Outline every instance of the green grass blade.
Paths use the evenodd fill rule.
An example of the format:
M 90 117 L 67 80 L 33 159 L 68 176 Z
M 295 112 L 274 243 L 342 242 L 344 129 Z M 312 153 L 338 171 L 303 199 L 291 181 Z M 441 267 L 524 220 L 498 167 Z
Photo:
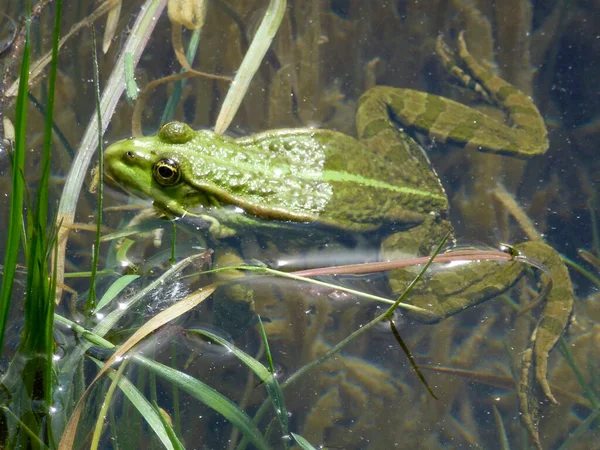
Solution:
M 275 372 L 274 365 L 271 352 L 270 353 L 270 348 L 268 344 L 268 340 L 261 317 L 258 315 L 259 329 L 261 337 L 265 350 L 267 361 L 269 365 L 270 371 L 272 374 Z
M 74 153 L 73 149 L 65 135 L 55 122 L 53 122 L 52 127 L 53 131 L 63 145 L 67 153 L 71 159 L 74 157 Z M 47 110 L 29 91 L 28 96 L 29 100 L 40 113 L 42 116 L 47 117 Z
M 266 333 L 263 324 L 262 319 L 258 315 L 259 329 L 263 343 L 269 367 L 270 376 L 265 383 L 266 388 L 269 396 L 272 400 L 276 415 L 281 427 L 283 436 L 287 436 L 289 431 L 288 411 L 285 405 L 284 397 L 282 389 L 275 376 L 275 369 Z M 289 448 L 289 442 L 284 439 L 284 444 L 285 448 Z
M 26 144 L 25 139 L 27 130 L 27 97 L 30 61 L 30 22 L 28 17 L 26 23 L 26 36 L 24 44 L 20 75 L 19 89 L 16 103 L 15 120 L 15 146 L 12 161 L 12 182 L 10 206 L 9 221 L 4 263 L 4 271 L 0 293 L 0 356 L 2 353 L 4 336 L 10 308 L 13 284 L 17 264 L 23 226 L 24 180 L 22 176 L 24 172 L 25 148 Z
M 55 20 L 53 34 L 53 38 L 52 57 L 49 76 L 46 118 L 44 133 L 43 161 L 42 176 L 40 180 L 37 197 L 38 224 L 42 227 L 41 231 L 45 231 L 48 223 L 48 186 L 50 174 L 50 165 L 53 130 L 53 117 L 55 97 L 55 88 L 57 75 L 58 53 L 58 43 L 60 39 L 60 26 L 62 6 L 62 0 L 57 0 L 55 4 Z
M 252 79 L 261 63 L 279 27 L 286 9 L 286 0 L 271 0 L 264 17 L 244 58 L 240 67 L 222 105 L 215 127 L 215 132 L 221 134 L 226 131 L 239 107 Z
M 108 415 L 108 411 L 115 394 L 118 383 L 122 376 L 123 372 L 128 365 L 128 361 L 124 361 L 111 379 L 112 381 L 104 397 L 96 422 L 94 429 L 90 446 L 90 450 L 97 450 L 104 427 L 105 420 Z
M 267 369 L 264 365 L 254 358 L 230 343 L 219 336 L 209 331 L 200 329 L 187 330 L 190 333 L 197 333 L 207 337 L 231 351 L 237 358 L 256 374 L 259 379 L 263 382 L 273 406 L 282 429 L 283 435 L 288 435 L 288 419 L 287 410 L 284 400 L 283 392 L 273 372 L 272 359 L 270 362 L 271 370 Z M 265 350 L 269 355 L 268 344 L 260 321 L 263 337 L 263 342 L 265 342 Z
M 209 386 L 194 378 L 182 372 L 176 370 L 147 358 L 140 355 L 135 355 L 135 361 L 152 371 L 170 383 L 177 386 L 222 415 L 241 431 L 243 435 L 259 449 L 264 450 L 269 449 L 267 442 L 249 416 L 231 401 Z
M 171 450 L 175 450 L 159 415 L 155 409 L 134 384 L 125 377 L 120 377 L 118 381 L 118 385 L 120 389 L 154 432 L 166 449 Z M 108 372 L 108 376 L 113 380 L 116 376 L 116 371 L 112 370 Z M 102 362 L 95 359 L 91 358 L 99 367 L 104 366 Z
M 404 342 L 402 338 L 393 321 L 394 320 L 389 320 L 391 330 L 393 335 L 397 342 L 400 346 L 408 360 L 411 366 L 424 386 L 428 392 L 434 399 L 439 400 L 429 385 L 421 371 L 415 361 L 408 347 Z
M 165 429 L 172 445 L 175 450 L 186 450 L 183 444 L 176 435 L 175 431 L 172 426 L 167 420 L 162 413 L 157 403 L 153 401 L 153 405 L 161 422 Z
M 504 425 L 502 418 L 496 406 L 497 405 L 493 405 L 493 411 L 497 429 L 498 429 L 499 438 L 499 442 L 502 450 L 510 450 L 509 440 Z
M 252 357 L 219 336 L 207 330 L 201 329 L 191 329 L 186 332 L 193 334 L 199 334 L 210 339 L 226 348 L 230 351 L 243 363 L 257 375 L 261 381 L 266 382 L 271 374 L 269 370 L 261 363 Z
M 53 33 L 52 58 L 50 68 L 48 88 L 47 110 L 44 135 L 43 165 L 42 176 L 38 190 L 38 220 L 37 224 L 40 228 L 40 238 L 44 237 L 42 251 L 43 270 L 40 274 L 40 283 L 46 290 L 46 294 L 40 299 L 44 309 L 44 346 L 46 354 L 45 369 L 45 402 L 48 408 L 52 403 L 54 358 L 53 360 L 54 346 L 54 324 L 56 273 L 56 265 L 51 272 L 49 266 L 49 259 L 52 247 L 56 249 L 56 223 L 50 228 L 50 232 L 46 233 L 48 222 L 48 207 L 50 168 L 53 128 L 53 120 L 58 60 L 58 45 L 60 38 L 60 26 L 62 15 L 62 0 L 57 0 L 55 4 L 55 13 Z M 52 427 L 47 427 L 50 434 L 49 441 L 53 443 L 52 432 Z M 52 279 L 50 283 L 48 276 L 52 272 Z
M 390 308 L 362 327 L 335 345 L 325 353 L 302 367 L 295 372 L 282 384 L 282 388 L 285 389 L 314 368 L 322 363 L 367 331 L 383 320 L 390 319 L 393 315 L 394 310 L 401 304 L 428 269 L 447 241 L 448 233 L 441 241 L 428 260 L 420 270 L 416 276 Z M 267 410 L 267 406 L 264 402 L 254 416 L 254 420 L 257 424 L 261 420 Z M 242 450 L 246 448 L 245 441 L 238 446 L 238 450 Z
M 593 437 L 590 435 L 587 439 L 583 439 L 584 434 L 589 430 L 592 425 L 600 416 L 600 410 L 595 410 L 576 428 L 562 444 L 557 450 L 567 450 L 575 447 L 575 445 L 578 441 L 581 445 L 582 444 L 581 448 L 592 448 L 588 446 L 593 442 Z M 585 444 L 586 441 L 589 444 Z
M 97 44 L 95 31 L 95 27 L 92 23 L 91 29 L 92 41 L 93 80 L 96 107 L 96 111 L 98 138 L 98 173 L 96 230 L 93 250 L 92 271 L 90 282 L 89 296 L 86 305 L 86 315 L 90 315 L 96 307 L 97 302 L 96 293 L 96 279 L 98 268 L 99 251 L 102 219 L 103 181 L 103 157 L 102 126 L 102 115 L 100 98 L 99 71 L 97 53 Z
M 561 337 L 558 342 L 558 347 L 570 367 L 573 371 L 575 375 L 577 380 L 591 404 L 593 409 L 596 411 L 600 411 L 600 400 L 594 391 L 586 381 L 583 375 L 579 369 L 563 337 Z
M 315 450 L 317 449 L 308 442 L 308 441 L 301 436 L 294 433 L 291 433 L 294 438 L 303 450 Z
M 128 285 L 134 281 L 139 278 L 139 275 L 131 274 L 133 275 L 126 275 L 122 276 L 115 281 L 108 289 L 102 297 L 98 303 L 95 312 L 99 311 L 117 297 Z

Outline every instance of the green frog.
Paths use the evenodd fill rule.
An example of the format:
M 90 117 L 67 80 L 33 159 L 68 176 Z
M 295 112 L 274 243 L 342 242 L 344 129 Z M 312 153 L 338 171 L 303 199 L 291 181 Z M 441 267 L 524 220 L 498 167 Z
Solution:
M 335 131 L 308 128 L 275 130 L 235 139 L 206 130 L 195 131 L 182 122 L 166 123 L 155 136 L 129 139 L 113 144 L 106 149 L 104 157 L 106 178 L 132 193 L 152 199 L 155 207 L 170 217 L 198 214 L 211 222 L 209 233 L 216 240 L 229 238 L 241 230 L 270 228 L 279 230 L 295 223 L 314 223 L 326 230 L 363 234 L 380 242 L 380 258 L 387 259 L 400 252 L 426 256 L 452 228 L 448 218 L 449 206 L 445 191 L 423 148 L 413 137 L 415 132 L 426 134 L 437 142 L 457 144 L 482 151 L 526 158 L 544 153 L 548 146 L 544 121 L 532 100 L 513 86 L 488 71 L 469 54 L 464 39 L 460 35 L 456 54 L 438 38 L 437 49 L 442 61 L 452 74 L 483 97 L 504 109 L 512 126 L 503 124 L 478 111 L 449 99 L 412 90 L 378 86 L 369 90 L 360 99 L 356 116 L 357 139 Z M 530 242 L 514 246 L 517 251 L 545 265 L 553 286 L 546 297 L 543 315 L 533 334 L 530 348 L 524 353 L 518 390 L 524 421 L 538 447 L 539 443 L 536 430 L 540 390 L 551 403 L 555 401 L 546 378 L 548 355 L 568 324 L 574 296 L 568 271 L 560 258 L 552 248 L 541 242 Z M 451 274 L 433 287 L 424 286 L 407 301 L 427 309 L 427 313 L 411 313 L 418 321 L 434 323 L 495 296 L 512 286 L 527 269 L 525 264 L 512 264 L 509 268 L 490 264 L 476 264 Z M 389 273 L 389 284 L 394 292 L 402 292 L 408 279 L 404 270 Z

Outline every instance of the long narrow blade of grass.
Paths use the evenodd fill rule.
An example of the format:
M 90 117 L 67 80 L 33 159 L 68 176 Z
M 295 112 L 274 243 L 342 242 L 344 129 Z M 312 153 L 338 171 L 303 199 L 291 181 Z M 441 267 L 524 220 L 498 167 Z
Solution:
M 97 450 L 104 426 L 105 419 L 108 415 L 108 410 L 117 388 L 119 381 L 122 377 L 123 372 L 127 366 L 127 361 L 124 361 L 119 367 L 111 379 L 112 381 L 102 403 L 95 425 L 90 446 L 90 450 Z
M 37 216 L 36 221 L 40 242 L 39 248 L 41 253 L 35 259 L 42 259 L 38 263 L 41 267 L 39 275 L 39 283 L 42 287 L 43 296 L 36 295 L 39 299 L 39 303 L 35 305 L 28 303 L 29 307 L 37 308 L 44 324 L 43 330 L 37 330 L 44 333 L 42 346 L 46 355 L 45 368 L 45 401 L 48 408 L 52 404 L 53 385 L 53 361 L 54 342 L 53 337 L 55 304 L 54 291 L 56 280 L 54 272 L 52 276 L 52 282 L 49 281 L 49 260 L 51 248 L 56 246 L 56 227 L 60 226 L 56 222 L 49 233 L 46 232 L 48 225 L 48 207 L 50 168 L 53 128 L 53 118 L 58 60 L 58 44 L 60 37 L 60 26 L 62 14 L 62 0 L 57 0 L 55 4 L 55 16 L 53 34 L 52 57 L 49 76 L 46 120 L 44 134 L 43 162 L 42 173 L 38 188 L 36 212 Z M 29 251 L 35 251 L 33 247 Z
M 215 127 L 215 132 L 221 134 L 226 131 L 237 111 L 253 77 L 258 69 L 279 27 L 286 9 L 286 0 L 271 0 L 264 17 L 246 54 L 222 105 Z
M 504 424 L 501 416 L 496 406 L 497 405 L 493 405 L 493 410 L 494 416 L 497 428 L 498 428 L 499 442 L 501 446 L 501 450 L 510 450 L 510 446 L 508 438 Z
M 118 385 L 120 389 L 134 406 L 150 427 L 167 450 L 175 450 L 172 444 L 168 434 L 158 414 L 152 405 L 136 387 L 136 386 L 125 377 L 120 377 L 118 380 Z M 116 371 L 111 370 L 106 374 L 112 379 L 116 379 Z M 92 358 L 92 359 L 99 367 L 103 367 L 103 363 Z
M 428 392 L 434 399 L 438 400 L 438 398 L 433 391 L 426 380 L 415 361 L 408 347 L 404 342 L 399 333 L 392 319 L 388 320 L 394 337 L 402 349 L 410 363 L 413 369 Z
M 162 285 L 193 262 L 202 257 L 202 255 L 192 255 L 175 264 L 159 277 L 143 288 L 132 297 L 128 299 L 126 307 L 122 308 L 116 308 L 104 317 L 93 329 L 94 334 L 101 337 L 105 336 L 116 324 L 119 320 L 133 308 L 154 289 Z M 77 347 L 71 350 L 66 361 L 62 364 L 59 376 L 59 382 L 63 385 L 68 386 L 72 386 L 72 377 L 82 357 L 91 344 L 85 341 L 80 343 Z M 56 320 L 72 325 L 55 316 Z M 66 396 L 69 392 L 64 392 Z
M 91 29 L 92 41 L 93 81 L 96 106 L 96 112 L 98 136 L 98 176 L 97 199 L 96 231 L 94 244 L 89 293 L 88 299 L 85 310 L 86 316 L 89 316 L 96 307 L 97 302 L 96 293 L 96 279 L 98 268 L 99 251 L 102 222 L 103 181 L 103 153 L 102 130 L 102 112 L 100 102 L 99 70 L 97 52 L 97 43 L 96 38 L 95 27 L 92 23 Z M 120 11 L 120 3 L 119 5 L 117 15 Z
M 200 329 L 188 330 L 188 332 L 201 334 L 226 348 L 230 351 L 244 364 L 257 375 L 257 376 L 264 384 L 275 411 L 284 435 L 288 434 L 288 419 L 287 410 L 284 400 L 283 392 L 276 378 L 275 378 L 273 369 L 269 370 L 261 363 L 249 355 L 217 335 L 209 331 Z M 261 324 L 262 332 L 264 337 L 263 343 L 267 339 Z M 265 343 L 265 350 L 269 344 Z
M 594 390 L 586 381 L 584 377 L 576 363 L 570 351 L 568 346 L 563 338 L 561 337 L 558 342 L 558 347 L 562 354 L 573 371 L 575 375 L 577 380 L 591 404 L 593 409 L 596 411 L 600 411 L 600 400 L 598 396 Z
M 11 301 L 13 285 L 19 253 L 21 232 L 23 225 L 24 179 L 23 180 L 25 153 L 25 140 L 27 128 L 27 97 L 30 59 L 30 21 L 26 19 L 26 35 L 21 66 L 19 87 L 16 105 L 15 120 L 15 147 L 12 159 L 12 184 L 10 204 L 9 222 L 4 262 L 4 271 L 2 279 L 2 286 L 0 292 L 0 356 L 2 353 L 4 336 L 6 328 Z
M 156 402 L 153 402 L 153 406 L 170 440 L 170 443 L 175 450 L 185 450 L 183 443 L 179 439 L 176 434 L 171 424 L 163 414 Z
M 294 438 L 303 450 L 316 450 L 316 448 L 309 443 L 306 439 L 299 435 L 295 433 L 291 433 Z
M 569 436 L 562 444 L 557 450 L 567 450 L 575 447 L 574 443 L 575 444 L 579 441 L 583 448 L 587 448 L 594 438 L 590 436 L 586 439 L 583 438 L 586 432 L 588 432 L 593 423 L 600 417 L 600 410 L 593 410 L 590 414 Z M 585 444 L 586 441 L 589 444 Z
M 242 432 L 243 435 L 259 449 L 268 449 L 269 447 L 265 439 L 260 432 L 249 416 L 232 402 L 209 386 L 194 378 L 184 373 L 154 361 L 141 355 L 135 355 L 136 362 L 151 370 L 155 373 L 169 382 L 170 384 L 175 385 L 222 415 Z
M 42 161 L 43 161 L 42 174 L 39 184 L 37 196 L 37 212 L 38 216 L 37 223 L 41 227 L 41 231 L 45 232 L 47 226 L 48 204 L 48 186 L 50 174 L 50 165 L 53 130 L 53 116 L 54 108 L 58 58 L 58 44 L 60 37 L 60 26 L 62 10 L 62 0 L 55 1 L 55 18 L 53 34 L 52 61 L 51 59 L 48 87 L 48 95 L 46 107 L 46 116 L 44 134 L 44 143 Z
M 288 412 L 285 403 L 282 389 L 275 375 L 275 369 L 267 337 L 261 317 L 258 315 L 259 329 L 269 367 L 270 376 L 266 385 L 267 391 L 273 402 L 276 415 L 281 427 L 283 436 L 287 436 L 289 424 L 288 419 Z M 289 449 L 289 442 L 284 439 L 284 446 Z
M 125 87 L 124 76 L 125 65 L 124 60 L 125 53 L 131 53 L 133 61 L 135 67 L 158 20 L 166 4 L 166 0 L 146 0 L 140 11 L 136 21 L 130 31 L 129 37 L 122 52 L 108 81 L 101 102 L 102 130 L 103 134 Z M 64 258 L 70 226 L 74 221 L 76 205 L 92 157 L 98 145 L 98 126 L 96 120 L 91 120 L 84 134 L 81 145 L 71 166 L 65 185 L 59 206 L 58 221 L 62 220 L 63 226 L 59 238 L 59 262 L 57 266 L 57 280 L 59 285 L 63 283 L 64 267 Z
M 122 292 L 128 285 L 140 277 L 138 276 L 140 275 L 133 274 L 129 275 L 125 275 L 117 279 L 108 289 L 102 297 L 98 303 L 96 308 L 96 312 L 100 311 L 102 308 L 108 304 Z
M 420 270 L 416 276 L 394 303 L 383 313 L 335 345 L 325 353 L 296 371 L 280 386 L 285 389 L 308 372 L 328 359 L 337 353 L 364 333 L 383 320 L 390 319 L 394 311 L 410 293 L 414 287 L 424 275 L 430 266 L 434 261 L 435 257 L 440 253 L 448 238 L 448 233 L 440 242 L 427 261 Z M 267 411 L 267 402 L 263 403 L 255 415 L 254 419 L 255 423 L 259 422 Z M 242 450 L 246 448 L 247 442 L 243 441 L 238 447 L 238 450 Z
M 124 343 L 120 347 L 106 362 L 104 368 L 100 371 L 89 385 L 77 404 L 65 429 L 59 446 L 59 450 L 70 450 L 73 448 L 76 431 L 87 397 L 93 386 L 106 372 L 116 362 L 124 357 L 126 353 L 151 333 L 163 325 L 180 316 L 193 308 L 210 296 L 217 287 L 214 285 L 209 285 L 189 295 L 175 304 L 153 317 L 141 327 Z

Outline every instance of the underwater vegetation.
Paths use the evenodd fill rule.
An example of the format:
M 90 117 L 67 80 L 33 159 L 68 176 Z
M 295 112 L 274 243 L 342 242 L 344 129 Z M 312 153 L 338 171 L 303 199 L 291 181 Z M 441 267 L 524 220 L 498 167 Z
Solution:
M 600 170 L 595 153 L 598 145 L 600 102 L 596 81 L 600 60 L 598 5 L 590 1 L 444 0 L 371 2 L 356 0 L 222 1 L 75 1 L 43 0 L 37 3 L 8 2 L 0 15 L 0 205 L 2 354 L 0 446 L 8 448 L 128 448 L 152 445 L 170 448 L 326 448 L 355 449 L 472 447 L 491 448 L 591 448 L 599 438 L 600 254 L 597 197 Z M 361 95 L 378 85 L 406 88 L 453 99 L 512 127 L 515 123 L 480 93 L 474 80 L 460 81 L 439 55 L 440 39 L 454 58 L 459 53 L 461 32 L 471 55 L 486 69 L 531 97 L 548 131 L 547 153 L 526 160 L 476 151 L 421 133 L 414 141 L 426 152 L 448 198 L 447 216 L 461 250 L 475 248 L 476 259 L 490 258 L 489 247 L 526 241 L 555 248 L 567 266 L 573 283 L 574 306 L 560 311 L 570 324 L 549 356 L 547 378 L 557 404 L 550 403 L 533 375 L 523 377 L 523 353 L 544 309 L 543 294 L 558 284 L 537 261 L 513 287 L 492 300 L 427 326 L 404 308 L 388 309 L 422 270 L 440 239 L 412 260 L 401 288 L 389 288 L 380 265 L 365 274 L 327 267 L 376 261 L 381 239 L 374 233 L 336 228 L 335 233 L 302 223 L 272 230 L 261 217 L 234 237 L 225 236 L 227 219 L 183 214 L 156 208 L 98 179 L 108 161 L 97 156 L 109 145 L 131 136 L 150 138 L 171 120 L 188 123 L 192 130 L 213 129 L 234 139 L 275 129 L 320 128 L 357 136 L 355 121 Z M 450 262 L 435 262 L 422 275 L 425 289 L 442 290 L 443 266 L 470 269 L 487 263 L 507 273 L 516 264 L 512 255 L 493 252 L 501 262 L 467 262 L 465 254 Z M 317 266 L 327 269 L 310 282 L 289 272 Z M 400 300 L 414 305 L 422 287 L 417 285 Z M 524 402 L 533 407 L 522 421 Z M 232 86 L 248 90 L 229 94 Z

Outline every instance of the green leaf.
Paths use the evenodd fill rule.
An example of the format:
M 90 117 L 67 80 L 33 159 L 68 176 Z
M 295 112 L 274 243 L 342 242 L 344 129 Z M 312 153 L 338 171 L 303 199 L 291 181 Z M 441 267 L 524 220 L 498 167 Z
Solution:
M 159 413 L 137 388 L 134 384 L 125 377 L 120 377 L 118 381 L 118 386 L 148 424 L 161 442 L 168 450 L 175 450 L 168 433 L 162 421 Z M 116 376 L 116 371 L 112 370 L 107 373 L 113 381 Z M 103 363 L 94 358 L 90 358 L 100 367 L 103 367 Z
M 239 429 L 242 434 L 248 439 L 259 449 L 264 450 L 269 449 L 267 442 L 250 417 L 230 400 L 209 386 L 198 380 L 184 373 L 139 355 L 135 355 L 135 360 L 139 363 L 167 381 L 185 391 L 211 408 L 221 414 L 235 426 Z
M 236 357 L 255 373 L 260 380 L 264 383 L 268 394 L 271 400 L 277 417 L 281 426 L 283 434 L 287 436 L 288 430 L 288 417 L 282 390 L 273 373 L 257 360 L 217 335 L 205 330 L 199 329 L 196 329 L 187 331 L 191 333 L 198 333 L 209 338 L 223 346 L 233 353 Z M 268 345 L 266 341 L 266 335 L 264 335 L 264 329 L 262 329 L 263 335 L 263 342 L 265 342 L 265 348 L 269 354 Z
M 171 424 L 162 413 L 161 410 L 156 402 L 153 402 L 154 407 L 157 412 L 157 414 L 161 421 L 171 441 L 171 443 L 176 450 L 185 450 L 183 443 L 179 439 L 176 434 Z
M 305 439 L 301 436 L 294 433 L 291 433 L 294 438 L 298 443 L 302 449 L 307 450 L 315 450 L 317 449 L 313 446 Z
M 125 275 L 117 279 L 108 289 L 99 301 L 97 306 L 95 312 L 99 311 L 116 297 L 131 283 L 139 277 L 139 275 Z

